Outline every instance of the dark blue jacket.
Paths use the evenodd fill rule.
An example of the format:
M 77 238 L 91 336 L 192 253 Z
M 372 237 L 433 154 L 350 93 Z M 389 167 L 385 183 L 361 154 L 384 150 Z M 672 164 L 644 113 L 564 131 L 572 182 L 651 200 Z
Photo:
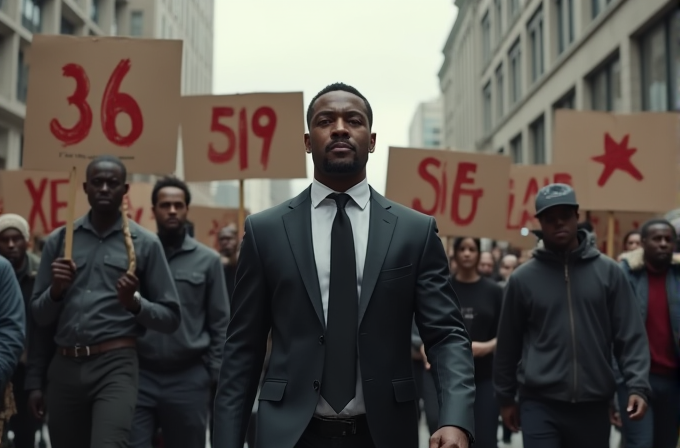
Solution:
M 25 330 L 25 307 L 20 287 L 13 268 L 8 260 L 0 255 L 0 391 L 3 391 L 10 380 L 24 350 Z

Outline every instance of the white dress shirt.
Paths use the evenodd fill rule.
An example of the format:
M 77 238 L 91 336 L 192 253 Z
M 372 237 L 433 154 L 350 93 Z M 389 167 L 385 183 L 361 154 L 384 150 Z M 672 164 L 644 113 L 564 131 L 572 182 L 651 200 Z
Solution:
M 313 245 L 315 259 L 323 307 L 324 318 L 327 322 L 329 294 L 331 254 L 331 237 L 332 225 L 337 212 L 337 206 L 335 201 L 326 197 L 330 194 L 337 193 L 315 179 L 311 186 L 311 222 Z M 368 241 L 370 210 L 370 190 L 366 179 L 360 182 L 345 192 L 353 199 L 348 202 L 345 209 L 352 225 L 356 258 L 358 296 L 360 296 Z M 338 416 L 353 416 L 366 413 L 359 362 L 357 359 L 356 395 L 338 415 L 321 395 L 317 405 L 316 415 L 328 417 Z

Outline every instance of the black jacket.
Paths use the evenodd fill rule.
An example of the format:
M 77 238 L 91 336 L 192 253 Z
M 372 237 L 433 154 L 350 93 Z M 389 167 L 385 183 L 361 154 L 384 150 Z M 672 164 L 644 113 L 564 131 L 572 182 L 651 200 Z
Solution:
M 647 337 L 633 292 L 623 272 L 614 260 L 604 256 L 590 243 L 586 231 L 579 231 L 580 246 L 565 258 L 545 249 L 534 250 L 534 258 L 518 268 L 510 277 L 506 287 L 498 334 L 494 371 L 495 388 L 501 405 L 513 403 L 517 394 L 521 397 L 549 399 L 573 403 L 608 400 L 613 398 L 616 386 L 611 360 L 612 349 L 622 369 L 630 392 L 647 398 L 650 388 L 647 377 L 650 361 Z

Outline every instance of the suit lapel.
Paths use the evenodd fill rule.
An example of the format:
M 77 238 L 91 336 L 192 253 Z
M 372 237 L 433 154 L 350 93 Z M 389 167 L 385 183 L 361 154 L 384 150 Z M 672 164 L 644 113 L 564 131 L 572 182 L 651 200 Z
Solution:
M 369 234 L 363 275 L 359 307 L 359 323 L 360 325 L 376 285 L 378 277 L 382 268 L 393 234 L 397 219 L 395 215 L 388 211 L 391 206 L 386 199 L 371 188 L 371 192 L 369 230 Z
M 311 224 L 311 208 L 310 187 L 290 202 L 289 206 L 292 210 L 283 216 L 284 225 L 290 246 L 294 256 L 299 271 L 309 297 L 320 321 L 324 329 L 326 325 L 323 313 L 323 308 L 313 247 Z

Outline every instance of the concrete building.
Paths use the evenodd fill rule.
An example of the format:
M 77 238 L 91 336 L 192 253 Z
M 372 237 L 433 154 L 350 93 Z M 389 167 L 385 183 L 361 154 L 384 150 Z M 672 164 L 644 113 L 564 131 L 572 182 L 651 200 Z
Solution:
M 539 164 L 550 163 L 554 110 L 560 108 L 624 112 L 680 110 L 680 74 L 676 66 L 680 53 L 680 5 L 675 0 L 455 0 L 460 11 L 443 51 L 445 59 L 439 74 L 444 106 L 445 145 L 458 150 L 506 153 L 516 163 Z
M 114 35 L 154 38 L 183 39 L 184 45 L 182 87 L 182 94 L 208 94 L 212 92 L 213 39 L 213 0 L 0 0 L 0 169 L 15 169 L 20 167 L 23 125 L 28 78 L 28 68 L 25 62 L 25 55 L 33 33 L 107 36 Z M 212 204 L 209 184 L 191 184 L 197 203 Z M 177 173 L 181 176 L 183 172 L 182 158 L 180 153 Z M 150 176 L 136 176 L 136 180 L 151 180 Z
M 439 97 L 432 101 L 420 103 L 417 107 L 411 122 L 409 129 L 409 146 L 416 148 L 444 148 L 443 136 L 443 109 L 442 98 Z

